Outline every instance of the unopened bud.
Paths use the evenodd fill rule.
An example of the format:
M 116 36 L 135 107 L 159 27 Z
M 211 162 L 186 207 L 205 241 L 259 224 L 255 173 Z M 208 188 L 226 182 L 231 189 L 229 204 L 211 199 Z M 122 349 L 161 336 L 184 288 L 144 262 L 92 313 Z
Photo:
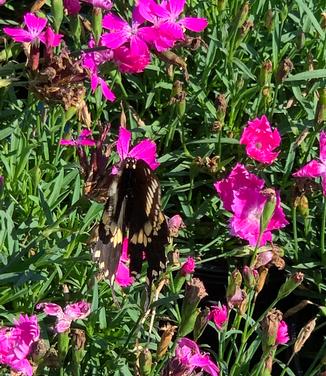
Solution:
M 264 206 L 262 214 L 260 218 L 260 233 L 262 234 L 266 229 L 272 217 L 273 216 L 277 201 L 276 195 L 274 189 L 266 189 L 261 192 L 267 199 Z
M 93 8 L 92 19 L 92 29 L 94 38 L 96 42 L 96 44 L 98 43 L 102 33 L 102 12 L 101 8 L 95 7 Z
M 303 195 L 297 198 L 297 206 L 300 213 L 305 218 L 309 216 L 309 202 L 307 196 Z
M 303 31 L 299 31 L 297 35 L 296 42 L 297 48 L 299 49 L 303 49 L 305 45 L 305 33 Z
M 227 106 L 227 102 L 225 97 L 224 94 L 218 94 L 216 97 L 215 103 L 216 111 L 216 118 L 219 123 L 222 124 L 224 123 L 224 119 L 226 114 Z
M 70 340 L 69 335 L 69 331 L 66 331 L 62 333 L 58 333 L 58 359 L 61 365 L 62 364 L 63 364 L 69 349 L 69 342 Z
M 274 22 L 273 11 L 272 9 L 268 9 L 265 16 L 265 25 L 266 29 L 270 32 L 272 32 L 274 26 Z
M 139 357 L 139 370 L 140 376 L 150 376 L 152 367 L 152 357 L 151 353 L 149 349 L 143 349 L 140 354 Z
M 255 287 L 255 290 L 257 294 L 259 294 L 263 288 L 265 284 L 268 273 L 268 268 L 263 266 L 262 265 L 259 269 L 259 275 L 257 283 Z
M 269 60 L 267 60 L 262 63 L 262 64 L 260 72 L 259 81 L 260 86 L 263 87 L 270 86 L 271 82 L 272 70 L 272 62 Z
M 288 7 L 286 3 L 284 3 L 282 7 L 280 15 L 281 23 L 285 23 L 284 22 L 286 19 L 288 15 Z
M 283 284 L 280 288 L 278 294 L 277 299 L 279 300 L 284 298 L 287 296 L 299 286 L 302 282 L 304 278 L 304 274 L 300 272 L 296 272 L 296 273 L 289 277 Z
M 51 11 L 53 16 L 55 32 L 58 33 L 59 33 L 60 28 L 63 18 L 64 11 L 63 0 L 51 0 Z
M 85 331 L 81 329 L 76 329 L 72 330 L 72 362 L 75 366 L 77 368 L 80 364 L 85 354 L 84 347 L 85 347 L 86 339 Z
M 316 122 L 319 124 L 323 124 L 321 123 L 326 122 L 326 88 L 321 88 L 319 91 L 319 99 L 316 111 Z
M 282 321 L 282 312 L 278 310 L 274 309 L 273 309 L 267 313 L 261 324 L 262 332 L 262 345 L 264 353 L 266 353 L 270 348 L 274 346 L 276 342 L 277 334 L 280 322 Z
M 237 28 L 238 29 L 242 26 L 247 19 L 250 7 L 250 5 L 248 1 L 246 2 L 245 2 L 240 10 L 236 16 L 236 20 Z
M 246 266 L 243 267 L 243 274 L 244 284 L 247 288 L 251 289 L 255 287 L 257 282 L 257 280 L 259 277 L 259 275 L 257 271 L 253 269 L 246 265 Z

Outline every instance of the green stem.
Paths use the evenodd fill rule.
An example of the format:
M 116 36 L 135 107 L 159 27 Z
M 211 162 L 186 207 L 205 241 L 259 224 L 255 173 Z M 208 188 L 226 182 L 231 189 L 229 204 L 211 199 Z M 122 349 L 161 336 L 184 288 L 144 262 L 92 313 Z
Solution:
M 322 216 L 321 233 L 321 237 L 320 242 L 322 263 L 325 265 L 326 263 L 325 243 L 325 233 L 326 215 L 326 199 L 324 196 L 323 198 L 323 209 Z

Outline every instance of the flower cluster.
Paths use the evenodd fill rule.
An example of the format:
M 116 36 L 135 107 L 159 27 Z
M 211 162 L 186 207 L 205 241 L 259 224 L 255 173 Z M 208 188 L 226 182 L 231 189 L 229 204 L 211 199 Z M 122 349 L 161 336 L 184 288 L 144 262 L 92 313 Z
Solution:
M 197 343 L 185 337 L 178 340 L 178 343 L 175 352 L 175 357 L 170 361 L 165 370 L 164 375 L 184 376 L 188 376 L 192 375 L 195 369 L 200 369 L 212 376 L 219 376 L 219 368 L 211 359 L 208 354 L 201 353 Z
M 28 357 L 31 353 L 33 344 L 39 340 L 40 336 L 40 330 L 36 316 L 20 315 L 19 319 L 14 321 L 14 326 L 10 328 L 5 327 L 0 329 L 0 363 L 7 365 L 17 372 L 21 372 L 23 375 L 32 376 L 33 372 L 33 369 Z
M 55 328 L 58 333 L 62 333 L 66 331 L 70 328 L 72 321 L 79 319 L 83 319 L 87 317 L 90 313 L 90 304 L 84 301 L 80 301 L 72 304 L 67 305 L 64 310 L 57 304 L 53 303 L 41 303 L 36 306 L 37 309 L 43 309 L 46 314 L 52 316 L 57 316 L 56 324 Z
M 230 224 L 232 234 L 248 241 L 250 245 L 255 246 L 259 238 L 261 218 L 263 213 L 264 208 L 268 198 L 263 189 L 265 184 L 264 180 L 249 172 L 243 165 L 238 163 L 233 169 L 228 177 L 217 182 L 214 185 L 223 203 L 225 209 L 233 213 Z M 272 241 L 272 231 L 283 227 L 288 224 L 283 211 L 281 207 L 280 196 L 276 191 L 276 205 L 273 213 L 261 238 L 260 245 L 264 245 L 267 241 Z

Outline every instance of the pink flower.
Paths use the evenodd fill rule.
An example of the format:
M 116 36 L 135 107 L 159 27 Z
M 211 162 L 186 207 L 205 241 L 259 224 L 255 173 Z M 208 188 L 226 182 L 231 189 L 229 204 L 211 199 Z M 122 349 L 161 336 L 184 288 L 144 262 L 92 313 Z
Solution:
M 155 170 L 159 165 L 159 164 L 156 158 L 156 145 L 154 141 L 147 139 L 144 140 L 139 143 L 130 150 L 131 132 L 124 127 L 120 127 L 118 140 L 117 143 L 117 151 L 120 157 L 120 161 L 122 161 L 128 157 L 135 158 L 136 160 L 141 159 L 145 161 L 152 170 Z M 114 170 L 113 173 L 118 171 Z
M 0 0 L 0 6 L 4 5 L 6 2 L 6 0 Z
M 91 83 L 91 88 L 93 92 L 95 91 L 98 86 L 100 86 L 102 93 L 106 99 L 112 102 L 114 101 L 116 97 L 104 79 L 100 77 L 98 73 L 99 71 L 99 65 L 113 58 L 113 54 L 109 49 L 108 51 L 100 52 L 88 53 L 83 55 L 82 62 L 83 67 L 87 69 L 89 72 Z M 95 43 L 92 39 L 89 44 L 90 48 L 95 47 Z M 100 43 L 101 46 L 101 40 Z
M 24 22 L 28 30 L 21 28 L 17 28 L 5 27 L 3 30 L 6 34 L 12 37 L 14 41 L 19 42 L 37 42 L 41 39 L 41 35 L 48 21 L 44 18 L 36 17 L 33 13 L 28 13 L 24 15 Z
M 116 274 L 115 281 L 122 287 L 126 287 L 132 284 L 133 283 L 133 279 L 134 278 L 130 277 L 129 268 L 127 264 L 129 260 L 128 253 L 128 238 L 125 238 L 123 242 L 122 249 L 122 253 L 119 262 L 118 268 Z
M 40 36 L 40 40 L 49 48 L 58 47 L 61 42 L 63 35 L 61 34 L 57 34 L 53 31 L 51 27 L 47 27 L 45 31 Z
M 288 327 L 285 321 L 281 320 L 279 324 L 276 339 L 276 343 L 277 345 L 281 344 L 285 344 L 289 341 L 288 328 Z
M 93 7 L 102 9 L 106 11 L 110 10 L 111 9 L 113 5 L 111 1 L 109 0 L 81 0 L 83 1 L 92 5 L 93 5 Z
M 303 177 L 312 178 L 321 177 L 323 191 L 323 195 L 326 196 L 326 132 L 324 131 L 320 133 L 320 151 L 319 160 L 313 160 L 309 162 L 300 169 L 292 175 L 295 177 Z
M 78 319 L 83 319 L 87 317 L 90 313 L 90 309 L 91 305 L 85 301 L 79 301 L 79 302 L 67 305 L 64 310 L 58 305 L 54 303 L 41 303 L 36 306 L 37 309 L 43 309 L 46 314 L 52 316 L 57 316 L 56 326 L 55 327 L 57 332 L 60 333 L 67 331 L 70 327 L 72 322 Z
M 210 359 L 209 355 L 201 353 L 199 348 L 196 342 L 184 337 L 179 340 L 176 349 L 175 354 L 173 375 L 190 375 L 198 367 L 212 376 L 219 376 L 219 369 L 217 365 Z M 179 365 L 179 371 L 177 370 Z M 184 373 L 180 373 L 180 371 Z
M 228 321 L 228 310 L 226 306 L 224 305 L 220 306 L 212 306 L 213 309 L 211 311 L 209 315 L 209 320 L 214 321 L 214 322 L 216 326 L 219 330 L 222 329 L 223 325 Z
M 137 11 L 137 7 L 133 14 L 131 26 L 125 21 L 119 17 L 113 14 L 106 15 L 103 20 L 103 27 L 111 31 L 108 33 L 103 33 L 101 40 L 103 45 L 114 50 L 114 59 L 122 72 L 137 73 L 143 71 L 150 61 L 150 53 L 147 45 L 142 38 L 142 28 L 140 27 L 142 20 Z
M 194 258 L 190 257 L 188 257 L 186 261 L 182 266 L 180 271 L 181 275 L 185 276 L 194 272 L 195 268 L 195 262 Z
M 88 129 L 83 129 L 80 133 L 79 137 L 75 140 L 71 139 L 72 140 L 65 139 L 61 139 L 59 143 L 62 146 L 75 146 L 73 147 L 82 146 L 95 146 L 96 144 L 96 142 L 91 138 L 90 138 L 92 134 L 92 131 Z
M 281 138 L 278 130 L 276 129 L 272 130 L 269 122 L 266 116 L 264 114 L 261 118 L 257 118 L 253 120 L 248 122 L 248 126 L 244 130 L 242 136 L 240 140 L 240 144 L 246 145 L 246 152 L 249 157 L 257 161 L 267 164 L 272 164 L 278 156 L 279 152 L 275 152 L 274 149 L 280 146 Z
M 268 198 L 263 192 L 264 181 L 253 174 L 248 172 L 243 165 L 237 164 L 227 178 L 217 182 L 214 185 L 221 199 L 226 210 L 233 212 L 233 216 L 230 221 L 231 233 L 239 237 L 248 241 L 250 245 L 255 246 L 258 240 L 260 229 L 260 219 L 266 202 Z M 281 207 L 280 196 L 276 191 L 276 206 L 272 216 L 263 234 L 260 246 L 266 244 L 266 242 L 272 240 L 272 231 L 283 227 L 288 224 L 283 211 Z
M 172 47 L 177 40 L 184 40 L 184 29 L 188 29 L 192 31 L 199 32 L 205 29 L 207 25 L 207 21 L 205 18 L 187 17 L 179 19 L 180 14 L 183 12 L 185 4 L 185 0 L 165 0 L 158 4 L 153 0 L 140 0 L 138 4 L 139 12 L 143 18 L 152 23 L 153 27 L 147 27 L 142 31 L 144 39 L 148 42 L 152 43 L 158 51 L 163 51 Z
M 81 7 L 79 0 L 64 0 L 63 2 L 64 6 L 67 10 L 68 14 L 73 15 L 79 14 Z
M 33 372 L 33 368 L 27 358 L 31 351 L 33 344 L 39 340 L 40 336 L 40 331 L 36 316 L 29 317 L 26 315 L 20 315 L 19 319 L 14 321 L 14 328 L 4 328 L 0 329 L 0 363 L 8 365 L 17 372 L 21 372 L 23 375 L 32 376 Z
M 170 236 L 175 237 L 177 237 L 179 232 L 180 228 L 185 228 L 185 225 L 183 221 L 181 216 L 178 214 L 176 214 L 168 220 L 168 226 L 170 234 Z

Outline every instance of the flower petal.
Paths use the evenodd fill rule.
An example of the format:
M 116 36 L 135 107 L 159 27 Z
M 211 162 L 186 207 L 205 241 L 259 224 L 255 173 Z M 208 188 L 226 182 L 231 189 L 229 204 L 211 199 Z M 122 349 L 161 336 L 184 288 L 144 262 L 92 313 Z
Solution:
M 131 137 L 131 132 L 126 129 L 127 128 L 121 127 L 120 127 L 118 140 L 117 143 L 117 151 L 120 157 L 120 160 L 124 160 L 128 155 L 130 145 Z
M 309 177 L 313 178 L 321 176 L 321 174 L 322 164 L 315 160 L 313 160 L 311 161 L 305 165 L 303 167 L 293 174 L 294 177 Z
M 41 33 L 45 27 L 47 23 L 47 19 L 45 18 L 38 17 L 33 13 L 28 13 L 24 15 L 24 21 L 30 33 L 35 35 Z
M 320 160 L 325 161 L 326 163 L 326 132 L 324 131 L 320 133 Z
M 155 170 L 159 165 L 158 161 L 156 159 L 156 145 L 154 141 L 146 139 L 142 141 L 130 150 L 129 155 L 131 157 L 144 160 L 149 166 L 152 170 Z
M 178 22 L 179 24 L 184 26 L 187 29 L 196 32 L 200 32 L 202 31 L 207 27 L 208 23 L 207 19 L 205 18 L 189 17 L 185 17 Z

